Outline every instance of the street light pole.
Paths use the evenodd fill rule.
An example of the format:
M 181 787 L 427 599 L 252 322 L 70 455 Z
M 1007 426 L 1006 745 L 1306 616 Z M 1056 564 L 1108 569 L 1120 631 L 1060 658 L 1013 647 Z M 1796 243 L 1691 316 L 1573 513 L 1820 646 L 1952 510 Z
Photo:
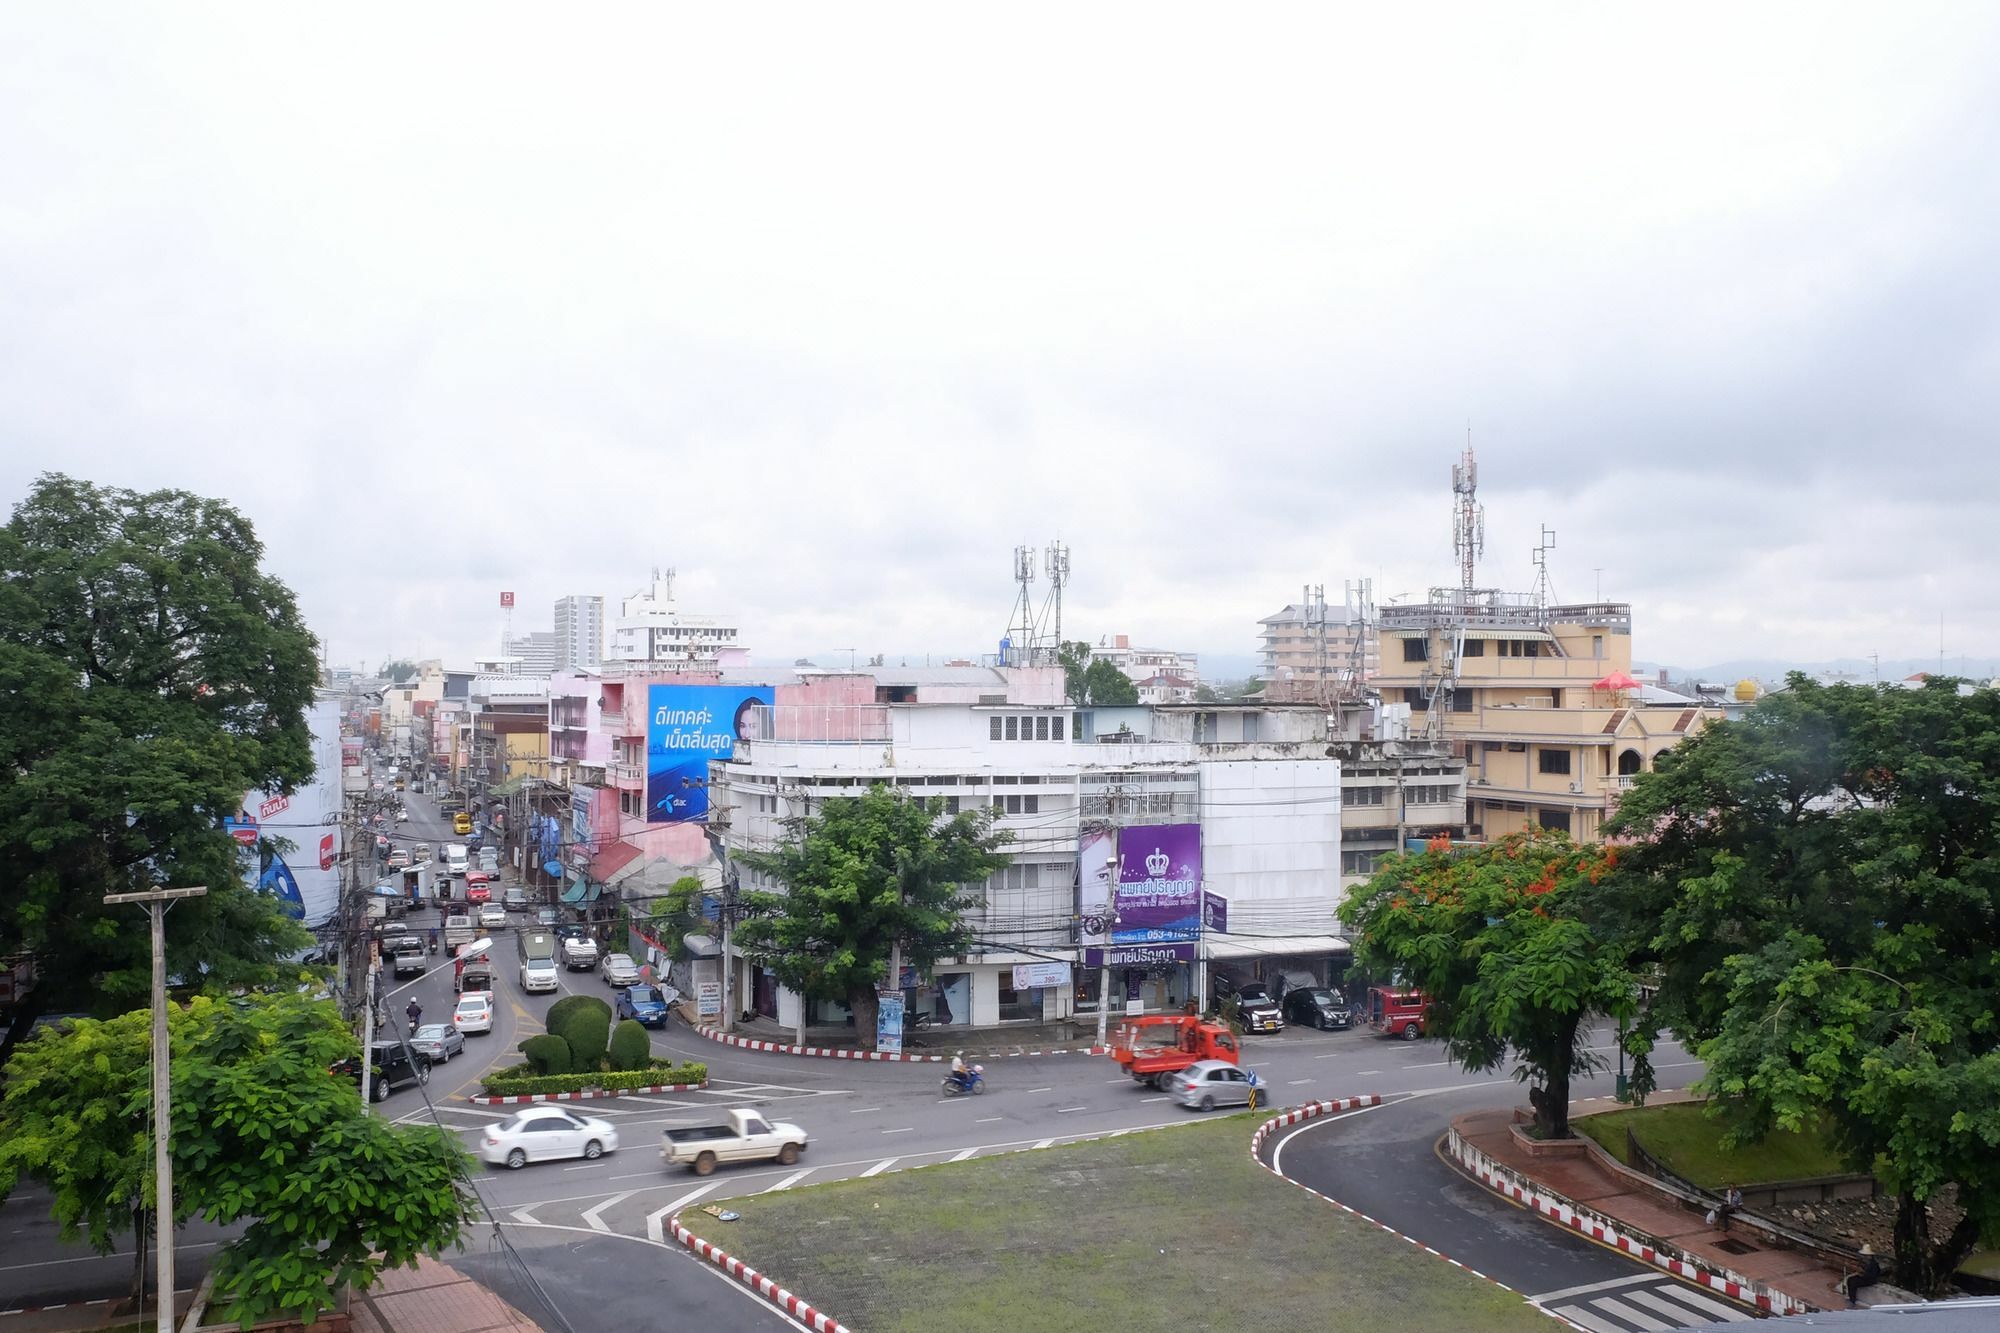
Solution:
M 105 903 L 146 903 L 150 919 L 152 978 L 152 1073 L 155 1129 L 155 1157 L 156 1333 L 174 1333 L 175 1257 L 172 1236 L 172 1166 L 170 1154 L 171 1113 L 164 938 L 164 908 L 168 901 L 206 895 L 206 886 L 202 886 L 105 895 Z

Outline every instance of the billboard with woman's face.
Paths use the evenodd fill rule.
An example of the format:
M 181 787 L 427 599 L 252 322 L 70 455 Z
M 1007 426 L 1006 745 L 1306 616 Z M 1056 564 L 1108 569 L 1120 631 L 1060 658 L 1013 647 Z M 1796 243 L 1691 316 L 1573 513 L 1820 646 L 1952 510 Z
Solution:
M 757 709 L 771 705 L 774 692 L 770 686 L 658 685 L 649 685 L 648 704 L 646 808 L 648 822 L 704 821 L 708 815 L 708 766 L 711 761 L 731 759 L 736 739 L 756 735 Z

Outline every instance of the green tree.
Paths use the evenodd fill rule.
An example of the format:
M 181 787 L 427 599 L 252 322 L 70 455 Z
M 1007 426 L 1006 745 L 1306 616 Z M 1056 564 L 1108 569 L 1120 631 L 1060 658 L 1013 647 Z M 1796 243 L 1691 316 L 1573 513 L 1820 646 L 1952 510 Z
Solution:
M 395 659 L 383 663 L 379 673 L 394 684 L 402 684 L 415 675 L 418 669 L 417 664 L 406 659 Z
M 1133 705 L 1138 702 L 1137 686 L 1109 660 L 1095 658 L 1088 643 L 1077 641 L 1060 644 L 1057 660 L 1064 669 L 1066 695 L 1070 702 L 1080 705 L 1109 706 Z
M 1896 1193 L 1895 1282 L 1936 1293 L 1979 1238 L 2000 1238 L 2000 881 L 2000 693 L 1934 678 L 1921 689 L 1824 687 L 1797 676 L 1740 720 L 1714 725 L 1670 752 L 1626 794 L 1612 831 L 1640 839 L 1621 866 L 1615 895 L 1632 948 L 1658 968 L 1662 986 L 1650 1020 L 1695 1046 L 1708 1068 L 1701 1084 L 1736 1142 L 1753 1141 L 1774 1126 L 1797 1130 L 1826 1116 L 1851 1167 L 1881 1173 Z M 1964 1219 L 1945 1236 L 1933 1235 L 1930 1206 L 1951 1189 Z
M 141 1294 L 154 1183 L 151 1123 L 151 1014 L 141 1009 L 103 1022 L 81 1018 L 20 1045 L 8 1064 L 4 1100 L 0 1100 L 0 1201 L 8 1197 L 24 1177 L 48 1188 L 60 1238 L 71 1243 L 82 1237 L 98 1254 L 111 1254 L 122 1232 L 134 1239 L 133 1298 Z M 175 1059 L 186 1038 L 183 1011 L 169 1010 L 169 1044 Z
M 1342 919 L 1357 932 L 1359 961 L 1378 971 L 1394 971 L 1425 992 L 1430 1003 L 1425 1030 L 1444 1039 L 1449 1057 L 1469 1071 L 1493 1070 L 1514 1055 L 1516 1078 L 1530 1082 L 1537 1135 L 1546 1138 L 1569 1137 L 1568 1107 L 1573 1076 L 1602 1066 L 1587 1048 L 1586 1021 L 1595 1013 L 1630 1020 L 1639 988 L 1620 944 L 1587 919 L 1595 885 L 1615 862 L 1613 852 L 1579 847 L 1564 834 L 1540 831 L 1509 835 L 1488 847 L 1456 850 L 1439 844 L 1417 854 L 1392 857 L 1341 909 Z M 1640 1086 L 1650 1088 L 1651 1072 L 1643 1048 L 1637 1049 Z
M 735 932 L 736 943 L 772 968 L 782 983 L 807 998 L 844 1002 L 854 1014 L 858 1038 L 871 1048 L 875 1039 L 878 986 L 886 980 L 892 945 L 900 943 L 904 964 L 926 970 L 940 957 L 964 952 L 972 942 L 964 911 L 983 902 L 978 886 L 1007 862 L 997 851 L 1012 835 L 992 828 L 992 811 L 983 808 L 947 815 L 942 798 L 917 798 L 878 783 L 862 796 L 828 799 L 817 813 L 786 820 L 787 838 L 775 851 L 737 853 L 737 860 L 786 887 L 785 893 L 749 892 L 742 899 L 751 916 Z
M 263 552 L 249 522 L 228 505 L 180 491 L 134 493 L 45 474 L 0 530 L 0 690 L 10 702 L 0 716 L 0 947 L 0 954 L 33 950 L 44 979 L 31 1004 L 114 1012 L 142 999 L 151 984 L 147 935 L 131 908 L 105 906 L 106 893 L 205 882 L 208 895 L 178 904 L 167 919 L 169 969 L 217 988 L 271 983 L 281 956 L 311 942 L 274 899 L 245 886 L 237 847 L 221 827 L 251 789 L 291 789 L 314 771 L 306 713 L 317 677 L 315 647 L 288 588 L 257 568 Z
M 664 894 L 650 903 L 648 913 L 648 926 L 667 949 L 670 958 L 675 962 L 686 961 L 689 955 L 684 940 L 685 935 L 703 928 L 707 923 L 703 910 L 704 885 L 698 877 L 690 875 L 681 877 L 668 886 Z

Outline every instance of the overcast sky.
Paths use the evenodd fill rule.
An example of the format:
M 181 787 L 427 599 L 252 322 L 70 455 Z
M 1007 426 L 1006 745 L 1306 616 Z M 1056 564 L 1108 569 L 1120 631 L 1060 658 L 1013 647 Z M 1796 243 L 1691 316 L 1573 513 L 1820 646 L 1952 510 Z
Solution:
M 1368 7 L 954 6 L 673 7 L 17 5 L 0 8 L 0 500 L 11 506 L 38 471 L 225 495 L 249 513 L 335 661 L 492 652 L 502 589 L 517 593 L 516 631 L 544 627 L 559 594 L 632 592 L 655 564 L 678 567 L 684 609 L 735 617 L 759 662 L 989 651 L 1008 621 L 1013 547 L 1071 546 L 1067 631 L 1221 654 L 1254 653 L 1257 621 L 1316 584 L 1372 577 L 1378 600 L 1452 583 L 1450 469 L 1471 430 L 1489 529 L 1480 585 L 1528 591 L 1537 529 L 1553 527 L 1555 593 L 1631 601 L 1639 658 L 1691 667 L 1742 657 L 1918 656 L 1947 651 L 2000 661 L 1994 536 L 2000 512 L 2000 7 L 1792 6 L 1424 6 L 1405 20 Z

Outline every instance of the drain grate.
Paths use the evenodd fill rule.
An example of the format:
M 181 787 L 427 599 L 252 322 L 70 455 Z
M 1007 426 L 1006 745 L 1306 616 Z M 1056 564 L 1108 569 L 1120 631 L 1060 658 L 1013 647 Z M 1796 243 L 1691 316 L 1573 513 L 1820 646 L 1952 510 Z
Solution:
M 1715 1241 L 1715 1247 L 1727 1253 L 1738 1256 L 1751 1254 L 1757 1252 L 1756 1247 L 1735 1239 L 1725 1238 Z

